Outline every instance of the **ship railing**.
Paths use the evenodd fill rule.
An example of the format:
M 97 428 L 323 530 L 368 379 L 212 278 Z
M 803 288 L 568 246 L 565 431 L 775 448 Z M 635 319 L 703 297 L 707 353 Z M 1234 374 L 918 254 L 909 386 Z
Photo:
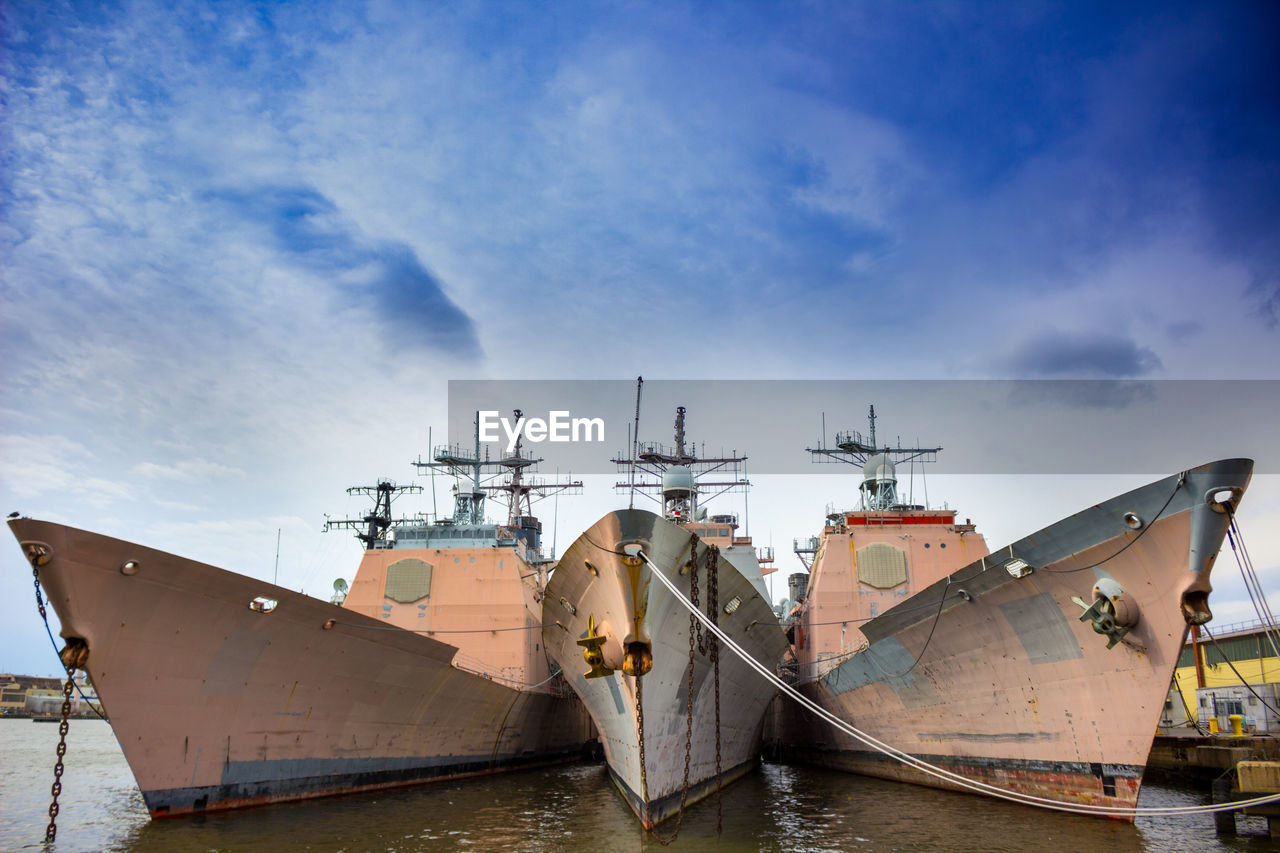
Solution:
M 550 679 L 541 684 L 530 684 L 521 679 L 499 674 L 491 664 L 481 659 L 458 652 L 452 662 L 453 667 L 460 670 L 521 691 L 544 693 L 567 699 L 571 694 L 571 690 L 562 678 Z
M 816 536 L 812 536 L 804 538 L 797 538 L 793 539 L 793 551 L 800 553 L 805 553 L 816 552 L 820 544 L 820 537 Z
M 812 660 L 798 661 L 781 666 L 793 670 L 798 676 L 817 677 L 845 660 L 855 656 L 869 648 L 870 644 L 864 637 L 843 639 L 840 647 L 837 651 L 818 653 Z
M 1258 619 L 1254 619 L 1243 622 L 1232 623 L 1221 626 L 1212 626 L 1212 632 L 1215 637 L 1220 638 L 1231 634 L 1235 634 L 1250 631 L 1260 631 L 1268 628 L 1268 624 Z

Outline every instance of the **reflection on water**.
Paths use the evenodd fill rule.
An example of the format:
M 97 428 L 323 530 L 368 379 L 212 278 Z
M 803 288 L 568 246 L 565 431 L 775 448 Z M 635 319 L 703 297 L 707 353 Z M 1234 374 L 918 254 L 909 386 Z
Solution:
M 496 850 L 547 851 L 603 849 L 629 851 L 664 849 L 645 837 L 625 804 L 613 791 L 603 765 L 574 765 L 470 781 L 151 822 L 108 725 L 96 720 L 72 722 L 56 851 L 105 850 L 152 851 L 376 851 Z M 1135 824 L 1042 811 L 1008 803 L 802 767 L 769 764 L 727 789 L 723 797 L 723 835 L 717 840 L 715 797 L 690 808 L 674 850 L 845 851 L 1075 851 L 1202 851 L 1276 849 L 1262 836 L 1216 839 L 1211 816 L 1141 819 Z M 57 727 L 20 720 L 0 721 L 0 850 L 40 849 L 46 823 Z M 1206 793 L 1146 785 L 1142 805 L 1188 805 L 1207 801 Z M 1241 822 L 1242 832 L 1265 833 L 1265 821 Z

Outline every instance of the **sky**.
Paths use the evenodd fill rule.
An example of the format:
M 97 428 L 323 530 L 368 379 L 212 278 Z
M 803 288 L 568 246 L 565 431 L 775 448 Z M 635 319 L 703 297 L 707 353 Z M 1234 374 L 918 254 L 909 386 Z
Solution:
M 0 508 L 128 539 L 327 597 L 334 577 L 350 578 L 361 552 L 348 534 L 320 534 L 324 518 L 364 513 L 345 488 L 389 476 L 405 483 L 447 421 L 447 382 L 462 379 L 795 378 L 1280 379 L 1280 7 L 1266 3 L 325 3 L 77 3 L 12 0 L 0 6 Z M 994 548 L 1131 486 L 1133 477 L 939 477 L 929 491 L 978 523 Z M 779 549 L 781 576 L 799 568 L 789 542 L 818 532 L 827 504 L 853 504 L 855 478 L 797 475 L 753 478 L 751 533 Z M 29 567 L 16 546 L 0 549 L 0 671 L 53 675 L 59 668 L 36 614 Z M 1280 587 L 1280 492 L 1274 460 L 1262 460 L 1240 519 L 1265 587 Z M 594 477 L 586 495 L 543 507 L 560 548 L 620 499 Z M 1214 604 L 1222 622 L 1250 618 L 1243 588 L 1223 580 Z M 762 417 L 812 419 L 817 412 L 761 412 Z M 1168 470 L 1205 462 L 1190 448 Z M 945 445 L 921 423 L 900 428 Z

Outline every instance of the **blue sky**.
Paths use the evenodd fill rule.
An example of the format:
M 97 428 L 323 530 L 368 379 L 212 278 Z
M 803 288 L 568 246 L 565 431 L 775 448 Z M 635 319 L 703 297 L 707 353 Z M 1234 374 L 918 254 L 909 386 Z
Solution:
M 5 506 L 270 577 L 276 529 L 283 529 L 281 580 L 319 593 L 357 561 L 353 543 L 317 536 L 323 512 L 347 512 L 345 487 L 386 475 L 408 480 L 431 425 L 442 426 L 448 378 L 913 377 L 1276 378 L 1280 349 L 1280 12 L 1274 4 L 810 3 L 806 4 L 16 3 L 3 4 L 3 123 L 0 127 L 0 492 Z M 13 546 L 0 559 L 0 669 L 52 670 L 32 626 L 24 564 Z M 790 518 L 785 497 L 760 494 L 752 515 L 781 542 L 815 532 L 836 487 Z M 1061 501 L 1107 497 L 1054 485 L 1028 516 L 1001 511 L 992 546 L 1075 509 Z M 1280 547 L 1261 545 L 1259 568 L 1280 566 Z M 1280 503 L 1259 489 L 1260 517 Z

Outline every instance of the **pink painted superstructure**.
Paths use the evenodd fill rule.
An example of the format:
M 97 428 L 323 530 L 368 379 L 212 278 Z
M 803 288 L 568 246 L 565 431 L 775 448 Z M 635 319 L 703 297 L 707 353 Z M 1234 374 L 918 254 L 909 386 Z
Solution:
M 971 523 L 957 524 L 953 514 L 876 498 L 894 494 L 890 449 L 859 441 L 850 444 L 865 464 L 860 508 L 830 515 L 813 553 L 812 572 L 795 580 L 802 599 L 789 618 L 795 684 L 805 695 L 874 738 L 967 779 L 1065 802 L 1131 807 L 1136 803 L 1146 759 L 1188 625 L 1207 621 L 1211 568 L 1235 507 L 1249 482 L 1253 462 L 1236 458 L 1201 465 L 1098 504 L 990 554 Z M 770 736 L 784 756 L 874 776 L 942 787 L 961 787 L 908 767 L 833 729 L 804 710 L 783 702 Z
M 521 512 L 514 524 L 486 524 L 482 513 L 484 490 L 507 491 L 518 508 L 528 494 L 513 462 L 516 475 L 500 485 L 465 490 L 466 510 L 443 522 L 390 518 L 390 501 L 397 487 L 379 482 L 377 510 L 362 519 L 366 550 L 344 607 L 161 551 L 54 523 L 21 518 L 8 523 L 48 594 L 69 649 L 88 653 L 84 663 L 153 818 L 483 775 L 577 758 L 594 734 L 586 711 L 549 666 L 542 646 L 539 600 L 549 560 L 540 554 L 536 518 Z

